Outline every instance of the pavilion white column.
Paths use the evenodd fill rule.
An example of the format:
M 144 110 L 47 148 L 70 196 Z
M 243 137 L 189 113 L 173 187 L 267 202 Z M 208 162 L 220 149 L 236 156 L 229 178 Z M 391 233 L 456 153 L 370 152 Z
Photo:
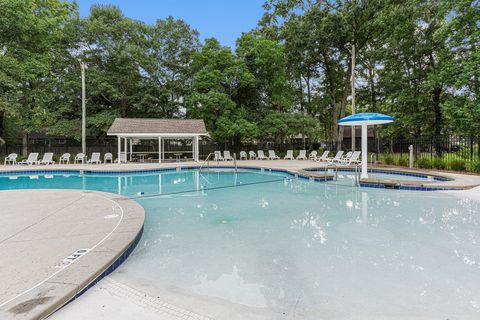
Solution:
M 128 144 L 127 138 L 124 138 L 124 152 L 125 156 L 124 160 L 126 163 L 128 159 L 127 156 L 128 151 L 127 146 L 127 142 Z
M 129 151 L 130 155 L 129 158 L 131 162 L 132 160 L 132 140 L 130 137 L 129 142 L 129 148 L 130 146 Z
M 162 152 L 161 157 L 162 155 L 161 159 L 164 160 L 165 160 L 165 150 L 164 152 L 165 148 L 165 139 L 162 139 L 161 142 L 162 148 Z
M 159 163 L 163 162 L 162 161 L 162 152 L 163 154 L 162 145 L 162 139 L 160 135 L 158 138 L 158 150 L 159 148 L 158 155 Z
M 199 137 L 197 136 L 195 136 L 195 161 L 199 162 Z
M 362 151 L 361 175 L 361 179 L 368 178 L 368 171 L 367 167 L 368 159 L 368 143 L 367 126 L 366 124 L 362 124 L 361 129 L 361 136 L 362 146 L 361 153 Z
M 121 137 L 119 136 L 117 136 L 118 142 L 118 153 L 117 162 L 120 163 L 121 163 Z
M 195 154 L 196 156 L 195 145 L 195 137 L 192 137 L 192 160 L 195 161 L 196 161 L 196 158 Z

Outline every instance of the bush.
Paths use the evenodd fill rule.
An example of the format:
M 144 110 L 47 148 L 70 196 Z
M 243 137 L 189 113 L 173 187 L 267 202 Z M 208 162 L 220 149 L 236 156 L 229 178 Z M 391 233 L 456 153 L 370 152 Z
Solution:
M 432 168 L 432 162 L 430 158 L 423 157 L 418 160 L 417 161 L 417 167 L 425 169 L 429 169 Z
M 397 161 L 397 165 L 407 167 L 409 165 L 409 161 L 408 158 L 404 157 L 399 157 Z
M 453 159 L 455 160 L 451 160 L 449 164 L 450 169 L 456 171 L 465 171 L 466 169 L 466 164 L 465 160 L 461 159 Z
M 392 165 L 395 164 L 395 160 L 392 154 L 387 153 L 387 154 L 384 155 L 383 158 L 384 163 L 388 165 Z
M 446 163 L 443 159 L 439 158 L 434 158 L 432 164 L 433 168 L 441 170 L 445 170 L 447 168 L 447 164 Z
M 470 167 L 470 171 L 478 173 L 480 172 L 480 161 L 474 161 L 476 162 L 472 162 Z

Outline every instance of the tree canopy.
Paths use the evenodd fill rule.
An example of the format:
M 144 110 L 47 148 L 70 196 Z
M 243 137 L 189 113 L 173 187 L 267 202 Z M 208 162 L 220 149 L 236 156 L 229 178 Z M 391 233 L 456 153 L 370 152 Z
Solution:
M 101 140 L 115 117 L 203 118 L 213 139 L 221 143 L 236 145 L 257 140 L 281 142 L 300 136 L 318 139 L 343 140 L 343 130 L 336 121 L 351 112 L 351 78 L 355 74 L 356 111 L 383 112 L 395 116 L 396 122 L 380 131 L 381 136 L 404 138 L 449 135 L 476 135 L 480 133 L 479 78 L 480 74 L 480 3 L 475 0 L 327 0 L 267 0 L 264 5 L 265 13 L 255 29 L 246 31 L 237 39 L 236 48 L 226 47 L 213 38 L 201 42 L 197 31 L 182 20 L 169 17 L 150 25 L 125 16 L 118 7 L 111 5 L 93 5 L 87 17 L 80 18 L 75 2 L 56 0 L 0 0 L 0 136 L 8 142 L 37 131 L 80 139 L 80 60 L 87 64 L 87 82 L 88 136 Z M 355 46 L 356 69 L 352 69 L 352 46 Z

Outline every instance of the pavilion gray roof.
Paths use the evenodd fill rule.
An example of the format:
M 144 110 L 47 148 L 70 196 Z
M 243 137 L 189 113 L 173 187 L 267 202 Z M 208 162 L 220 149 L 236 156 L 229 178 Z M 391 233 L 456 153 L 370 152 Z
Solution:
M 116 118 L 107 132 L 108 135 L 125 134 L 193 134 L 206 135 L 207 131 L 203 119 L 158 119 L 136 118 Z

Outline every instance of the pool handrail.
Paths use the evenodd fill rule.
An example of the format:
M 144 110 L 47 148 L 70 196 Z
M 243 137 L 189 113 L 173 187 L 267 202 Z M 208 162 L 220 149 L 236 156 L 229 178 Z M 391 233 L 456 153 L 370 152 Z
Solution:
M 215 153 L 209 153 L 205 159 L 204 161 L 199 168 L 199 171 L 202 171 L 202 167 L 203 168 L 206 163 L 208 168 L 210 167 L 209 164 L 209 158 Z

